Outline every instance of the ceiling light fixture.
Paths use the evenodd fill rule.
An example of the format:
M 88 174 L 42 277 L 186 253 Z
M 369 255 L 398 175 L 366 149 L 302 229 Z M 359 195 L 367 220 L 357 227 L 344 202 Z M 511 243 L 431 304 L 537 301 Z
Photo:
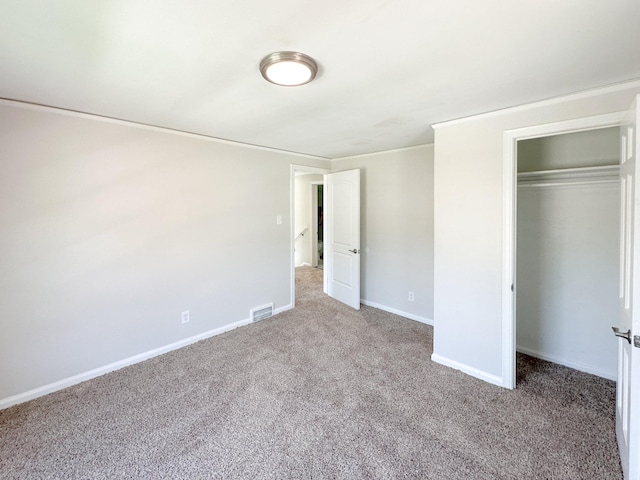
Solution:
M 318 69 L 316 62 L 310 57 L 302 53 L 289 51 L 275 52 L 265 57 L 260 64 L 260 70 L 263 77 L 268 81 L 277 85 L 284 86 L 296 86 L 303 85 L 312 81 L 316 76 Z

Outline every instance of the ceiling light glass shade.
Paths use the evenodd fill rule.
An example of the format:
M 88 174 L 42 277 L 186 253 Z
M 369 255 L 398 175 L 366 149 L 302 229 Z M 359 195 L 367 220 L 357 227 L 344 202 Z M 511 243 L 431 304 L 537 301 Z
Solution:
M 310 57 L 302 53 L 286 51 L 287 52 L 275 52 L 267 56 L 261 61 L 260 68 L 262 76 L 268 81 L 275 84 L 283 86 L 298 86 L 308 83 L 314 79 L 317 73 L 318 69 L 316 62 Z

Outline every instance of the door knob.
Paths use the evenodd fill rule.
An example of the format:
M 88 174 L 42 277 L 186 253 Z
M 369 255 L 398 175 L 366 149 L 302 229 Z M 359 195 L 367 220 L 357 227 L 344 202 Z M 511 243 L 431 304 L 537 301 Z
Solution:
M 620 330 L 616 327 L 612 327 L 615 336 L 626 339 L 629 343 L 630 345 L 631 343 L 631 329 L 626 332 L 620 332 Z
M 348 251 L 353 253 L 356 254 L 360 253 L 360 250 L 358 250 L 354 248 L 355 249 L 349 250 Z

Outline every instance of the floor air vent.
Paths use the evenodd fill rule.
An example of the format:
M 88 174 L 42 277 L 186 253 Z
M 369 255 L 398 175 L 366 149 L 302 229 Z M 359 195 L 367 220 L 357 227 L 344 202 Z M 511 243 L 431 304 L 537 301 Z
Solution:
M 254 322 L 268 318 L 272 316 L 274 308 L 273 304 L 269 304 L 264 306 L 254 308 L 250 310 L 251 321 Z

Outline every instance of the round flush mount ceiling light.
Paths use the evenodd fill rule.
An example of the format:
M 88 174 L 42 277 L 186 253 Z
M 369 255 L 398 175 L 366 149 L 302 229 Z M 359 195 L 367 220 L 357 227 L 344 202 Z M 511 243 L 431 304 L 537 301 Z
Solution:
M 260 70 L 263 77 L 268 81 L 277 85 L 284 86 L 296 86 L 303 85 L 312 81 L 316 76 L 318 69 L 316 62 L 310 57 L 302 53 L 289 51 L 275 52 L 265 57 L 260 64 Z

